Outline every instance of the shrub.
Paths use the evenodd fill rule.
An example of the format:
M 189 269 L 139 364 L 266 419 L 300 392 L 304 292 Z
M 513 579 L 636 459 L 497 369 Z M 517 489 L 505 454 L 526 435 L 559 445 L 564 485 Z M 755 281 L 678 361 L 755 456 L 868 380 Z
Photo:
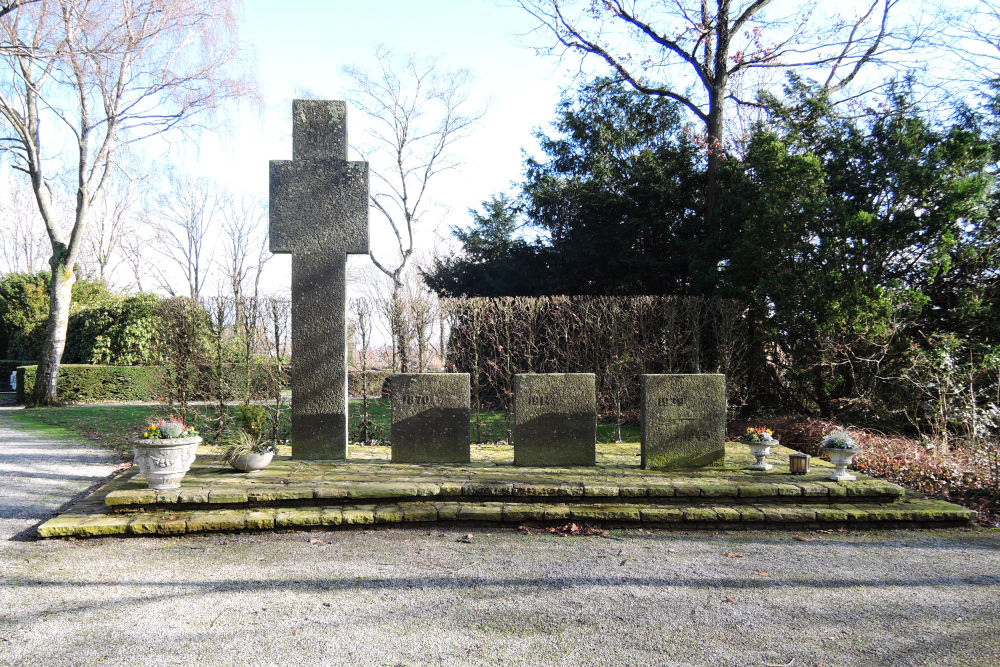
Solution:
M 148 366 L 105 366 L 62 364 L 59 370 L 57 399 L 61 402 L 147 402 L 160 400 L 162 396 L 163 372 L 160 367 Z M 34 384 L 37 366 L 23 366 L 18 369 L 19 378 L 18 399 L 23 403 L 31 394 Z
M 160 328 L 157 313 L 160 297 L 148 294 L 131 296 L 111 296 L 102 302 L 74 313 L 69 322 L 67 346 L 63 359 L 72 362 L 113 365 L 153 365 L 159 360 L 155 349 L 155 337 Z
M 359 371 L 349 371 L 348 376 L 348 390 L 349 396 L 356 397 L 361 397 L 363 393 L 363 388 L 365 376 L 367 376 L 367 393 L 369 398 L 384 396 L 386 393 L 388 381 L 392 374 L 392 370 L 370 370 L 365 372 Z
M 161 366 L 114 366 L 71 364 L 63 364 L 60 368 L 58 387 L 58 398 L 60 402 L 90 403 L 109 402 L 160 402 L 166 397 L 167 369 Z M 208 379 L 214 370 L 207 366 L 191 368 L 188 374 L 191 384 L 186 392 L 190 400 L 204 400 L 210 397 L 204 388 L 209 387 Z M 266 398 L 272 371 L 266 366 L 253 365 L 250 370 L 254 394 L 251 398 Z M 35 379 L 36 365 L 18 367 L 19 380 L 18 401 L 24 403 L 31 394 Z M 248 372 L 234 364 L 224 366 L 224 373 L 243 378 Z

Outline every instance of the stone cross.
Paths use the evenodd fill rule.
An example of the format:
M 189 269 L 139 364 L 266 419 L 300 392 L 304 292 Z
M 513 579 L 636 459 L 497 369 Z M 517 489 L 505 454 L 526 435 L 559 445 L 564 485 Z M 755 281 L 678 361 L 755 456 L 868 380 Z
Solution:
M 369 164 L 347 161 L 346 106 L 344 101 L 293 100 L 293 160 L 270 162 L 270 250 L 275 253 L 292 253 L 292 457 L 298 459 L 342 459 L 347 457 L 346 254 L 368 254 Z

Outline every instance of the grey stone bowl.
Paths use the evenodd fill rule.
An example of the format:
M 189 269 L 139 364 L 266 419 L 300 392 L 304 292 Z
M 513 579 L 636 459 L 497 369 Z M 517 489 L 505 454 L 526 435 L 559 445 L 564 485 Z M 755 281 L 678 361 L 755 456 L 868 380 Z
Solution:
M 156 490 L 166 490 L 178 488 L 182 479 L 195 459 L 198 446 L 202 441 L 201 436 L 189 436 L 189 437 L 166 439 L 132 439 L 135 463 L 148 482 L 149 488 Z

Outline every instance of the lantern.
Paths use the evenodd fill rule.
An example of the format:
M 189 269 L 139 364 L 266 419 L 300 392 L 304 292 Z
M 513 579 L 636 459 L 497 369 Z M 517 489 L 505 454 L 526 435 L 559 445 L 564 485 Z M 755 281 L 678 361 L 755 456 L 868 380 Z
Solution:
M 809 470 L 809 462 L 811 457 L 808 454 L 800 453 L 789 454 L 789 471 L 793 474 L 806 474 Z

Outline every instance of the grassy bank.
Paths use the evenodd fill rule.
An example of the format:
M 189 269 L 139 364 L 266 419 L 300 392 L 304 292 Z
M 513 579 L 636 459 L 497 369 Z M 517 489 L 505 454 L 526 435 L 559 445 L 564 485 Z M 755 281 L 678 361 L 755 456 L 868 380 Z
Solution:
M 13 419 L 27 426 L 39 425 L 60 427 L 105 447 L 124 453 L 131 453 L 129 439 L 137 436 L 149 421 L 170 414 L 167 406 L 151 405 L 131 405 L 91 406 L 81 405 L 43 408 L 32 408 L 6 413 Z M 472 437 L 487 442 L 506 441 L 508 420 L 506 413 L 495 411 L 482 411 L 477 425 L 473 414 Z M 369 399 L 369 417 L 373 424 L 373 436 L 379 444 L 387 444 L 391 426 L 391 415 L 388 399 Z M 213 406 L 195 406 L 192 410 L 195 425 L 206 439 L 206 444 L 214 444 L 211 424 L 215 422 L 217 412 Z M 349 404 L 349 431 L 352 441 L 357 441 L 361 419 L 361 400 L 352 400 Z M 613 424 L 598 424 L 597 438 L 599 442 L 610 443 L 615 441 L 616 430 Z M 639 427 L 627 426 L 622 429 L 622 441 L 638 443 Z M 287 408 L 282 414 L 279 437 L 287 438 L 290 428 Z M 232 417 L 237 413 L 234 405 L 227 409 Z

